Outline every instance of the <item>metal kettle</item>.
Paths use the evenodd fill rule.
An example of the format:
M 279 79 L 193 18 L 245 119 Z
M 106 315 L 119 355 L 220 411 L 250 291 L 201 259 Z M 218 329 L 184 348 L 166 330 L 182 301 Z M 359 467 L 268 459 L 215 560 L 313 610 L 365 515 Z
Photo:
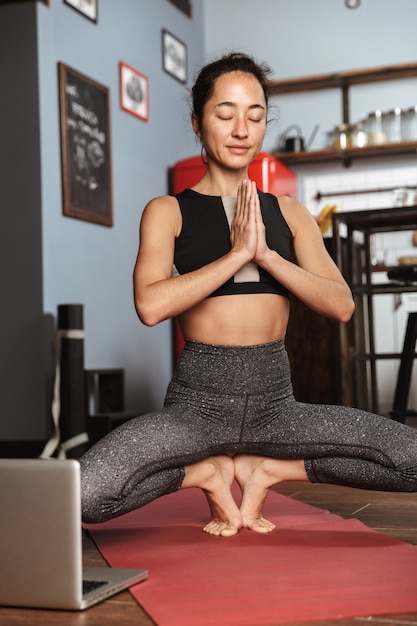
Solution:
M 308 149 L 312 143 L 316 135 L 319 128 L 319 124 L 316 124 L 307 143 L 305 142 L 300 126 L 296 124 L 293 124 L 285 129 L 280 138 L 279 145 L 279 152 L 301 152 Z M 297 131 L 295 135 L 289 136 L 293 131 Z

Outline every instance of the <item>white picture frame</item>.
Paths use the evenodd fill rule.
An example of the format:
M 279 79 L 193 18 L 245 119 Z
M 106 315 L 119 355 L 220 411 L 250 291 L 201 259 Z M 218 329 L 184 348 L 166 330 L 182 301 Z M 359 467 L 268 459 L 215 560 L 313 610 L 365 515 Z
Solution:
M 98 0 L 64 0 L 64 3 L 74 9 L 93 22 L 97 24 L 98 16 Z
M 127 112 L 146 122 L 149 120 L 149 86 L 148 79 L 145 75 L 126 63 L 121 61 L 119 66 L 120 107 Z

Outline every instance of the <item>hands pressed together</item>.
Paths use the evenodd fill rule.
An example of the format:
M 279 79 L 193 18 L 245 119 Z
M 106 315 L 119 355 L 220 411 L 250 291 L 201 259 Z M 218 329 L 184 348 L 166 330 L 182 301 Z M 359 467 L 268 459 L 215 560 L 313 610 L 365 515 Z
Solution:
M 268 249 L 265 236 L 265 226 L 263 222 L 262 217 L 259 198 L 255 181 L 245 180 L 238 186 L 236 210 L 235 215 L 231 225 L 231 243 L 233 249 L 243 249 L 247 250 L 249 256 L 248 261 L 254 261 L 259 264 L 264 257 Z

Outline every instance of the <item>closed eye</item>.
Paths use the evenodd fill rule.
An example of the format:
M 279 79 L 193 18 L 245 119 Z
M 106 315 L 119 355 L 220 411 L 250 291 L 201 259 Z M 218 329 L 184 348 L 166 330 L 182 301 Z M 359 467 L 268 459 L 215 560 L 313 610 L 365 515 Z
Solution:
M 263 118 L 256 119 L 254 118 L 248 118 L 249 121 L 255 123 L 259 123 L 263 121 Z M 234 118 L 232 117 L 218 116 L 219 119 L 223 121 L 230 121 Z

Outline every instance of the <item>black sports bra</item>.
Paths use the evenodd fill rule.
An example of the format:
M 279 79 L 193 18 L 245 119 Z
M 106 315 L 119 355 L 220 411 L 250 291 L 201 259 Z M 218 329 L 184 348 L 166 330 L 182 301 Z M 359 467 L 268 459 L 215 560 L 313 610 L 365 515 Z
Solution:
M 231 249 L 230 236 L 230 225 L 235 211 L 236 197 L 207 196 L 187 188 L 181 193 L 176 195 L 182 215 L 182 230 L 175 243 L 174 263 L 173 274 L 184 274 L 200 268 L 218 259 L 228 253 Z M 261 293 L 270 293 L 289 297 L 289 291 L 268 273 L 253 262 L 249 262 L 210 296 Z M 281 212 L 277 198 L 273 195 L 258 191 L 262 215 L 266 230 L 267 245 L 288 260 L 293 260 L 292 247 L 293 236 Z

